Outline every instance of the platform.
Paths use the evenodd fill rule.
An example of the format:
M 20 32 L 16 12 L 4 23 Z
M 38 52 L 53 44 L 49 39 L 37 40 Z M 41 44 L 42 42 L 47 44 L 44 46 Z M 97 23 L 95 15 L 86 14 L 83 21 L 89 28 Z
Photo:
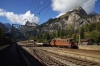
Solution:
M 10 46 L 0 51 L 0 66 L 18 66 L 18 61 L 17 56 L 16 47 L 17 46 L 13 45 L 11 46 Z

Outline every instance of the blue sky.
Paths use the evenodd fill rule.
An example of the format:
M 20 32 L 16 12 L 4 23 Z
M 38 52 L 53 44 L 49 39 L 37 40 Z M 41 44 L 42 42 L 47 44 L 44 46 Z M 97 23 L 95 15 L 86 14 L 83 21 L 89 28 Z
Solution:
M 26 19 L 31 22 L 39 23 L 40 24 L 45 22 L 49 19 L 51 18 L 58 17 L 63 14 L 67 12 L 68 11 L 72 10 L 76 7 L 79 6 L 83 7 L 86 11 L 88 13 L 90 13 L 94 11 L 95 12 L 99 14 L 100 14 L 100 0 L 80 0 L 82 1 L 76 0 L 0 0 L 0 22 L 7 23 L 13 24 L 11 23 L 25 24 L 25 20 L 23 19 Z

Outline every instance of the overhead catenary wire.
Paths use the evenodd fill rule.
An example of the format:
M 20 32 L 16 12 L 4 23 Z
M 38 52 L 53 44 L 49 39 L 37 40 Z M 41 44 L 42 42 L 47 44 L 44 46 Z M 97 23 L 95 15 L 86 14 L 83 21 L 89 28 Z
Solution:
M 36 9 L 35 10 L 34 12 L 37 12 L 39 8 L 40 9 L 43 5 L 46 5 L 44 4 L 48 1 L 46 0 L 45 2 Z
M 91 4 L 94 0 L 93 1 L 86 3 L 83 7 L 86 5 L 90 5 L 90 2 Z
M 50 9 L 49 7 L 43 16 L 40 21 L 41 22 L 47 13 Z M 53 4 L 55 3 L 52 3 L 49 5 Z M 36 13 L 39 14 L 40 16 L 40 13 Z M 56 1 L 57 0 L 55 0 L 55 1 Z M 46 1 L 45 0 L 45 2 L 46 2 Z
M 50 8 L 48 8 L 48 9 L 43 16 L 40 21 L 41 22 L 46 14 L 47 14 Z
M 38 0 L 35 0 L 34 5 L 32 11 L 33 12 L 35 10 L 36 4 Z
M 85 6 L 84 4 L 83 8 L 86 9 L 92 5 L 90 3 L 94 2 L 92 1 L 86 4 L 89 5 L 85 7 Z
M 52 2 L 50 3 L 38 12 L 36 15 L 43 11 L 45 9 L 52 4 Z M 55 1 L 56 1 L 57 0 L 55 0 Z
M 38 4 L 37 5 L 34 9 L 33 14 L 39 5 L 41 1 L 42 0 L 39 0 Z
M 35 0 L 32 0 L 29 10 L 31 10 L 32 5 L 34 1 Z
M 39 14 L 50 5 L 52 4 L 52 2 L 50 3 L 45 7 L 39 11 L 36 15 Z M 38 10 L 41 6 L 37 9 L 34 10 Z M 44 1 L 47 2 L 47 1 L 48 0 Z M 41 1 L 42 1 L 43 0 L 41 0 Z M 55 0 L 55 1 L 56 1 L 57 0 Z M 36 1 L 35 2 L 36 4 Z M 33 13 L 33 12 L 32 11 L 32 13 Z
M 51 9 L 49 7 L 48 9 L 41 19 L 40 22 L 42 21 L 45 16 L 46 14 L 47 16 L 47 12 Z M 48 14 L 53 15 L 51 13 Z M 54 3 L 55 2 L 51 3 L 54 4 Z M 57 0 L 55 0 L 55 1 L 56 1 Z
M 43 6 L 44 4 L 42 6 L 39 6 L 39 4 L 42 0 L 39 1 L 38 5 L 36 6 L 37 1 L 36 0 L 34 1 L 34 6 L 33 7 L 35 7 L 35 8 L 33 8 L 34 12 L 37 10 L 37 8 L 39 6 L 39 8 L 38 9 Z M 31 9 L 33 3 L 33 0 L 30 6 L 30 9 Z M 47 2 L 47 0 L 44 3 L 46 3 Z M 36 7 L 35 6 L 36 6 Z
M 33 7 L 34 9 L 36 2 L 36 0 L 34 0 Z
M 51 3 L 49 3 L 49 4 L 39 11 L 36 15 L 43 11 L 45 9 L 49 6 L 50 6 Z

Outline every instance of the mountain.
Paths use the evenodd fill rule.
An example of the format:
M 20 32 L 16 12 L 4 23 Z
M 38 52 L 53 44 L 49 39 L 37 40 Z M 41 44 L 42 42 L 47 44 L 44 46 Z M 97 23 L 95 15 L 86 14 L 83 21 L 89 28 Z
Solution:
M 38 26 L 37 28 L 40 32 L 47 31 L 52 32 L 56 30 L 62 29 L 65 30 L 69 29 L 73 27 L 75 29 L 79 28 L 79 26 L 80 26 L 91 23 L 95 23 L 99 21 L 100 19 L 100 15 L 96 14 L 92 14 L 88 15 L 85 10 L 81 7 L 77 6 L 79 7 L 77 7 L 73 10 L 72 11 L 66 12 L 67 13 L 57 18 L 50 19 L 46 22 Z
M 36 26 L 37 26 L 37 24 L 33 22 L 31 24 L 28 20 L 25 25 L 26 26 L 31 26 L 29 27 Z
M 18 29 L 23 35 L 24 33 L 24 36 L 28 38 L 29 37 L 33 36 L 34 35 L 35 37 L 36 33 L 36 29 L 35 31 L 37 24 L 36 23 L 32 23 L 28 21 L 27 21 L 25 25 L 23 25 L 19 28 Z
M 10 29 L 12 27 L 11 24 L 7 23 L 4 23 L 5 26 Z
M 5 33 L 9 31 L 9 27 L 8 29 L 4 24 L 0 22 L 0 25 L 3 29 Z
M 11 29 L 12 26 L 8 23 L 4 23 L 4 24 L 0 22 L 0 25 L 3 29 L 5 33 L 5 36 L 10 36 L 11 37 L 12 36 L 14 40 L 15 38 L 20 39 L 25 38 L 23 33 L 21 33 L 21 32 L 18 28 L 14 27 L 13 28 L 12 32 Z
M 83 25 L 84 25 L 88 23 L 93 23 L 98 22 L 98 21 L 100 17 L 100 15 L 93 14 L 87 15 L 84 9 L 80 7 L 76 7 L 69 15 L 68 18 L 69 19 L 63 18 L 66 23 L 66 24 L 70 25 L 66 27 L 75 26 L 73 27 L 77 29 L 78 28 L 80 24 Z M 82 24 L 81 23 L 82 22 Z
M 31 26 L 33 25 L 29 22 L 26 22 L 25 26 L 22 26 L 19 30 L 28 38 L 32 37 L 32 36 L 36 37 L 35 40 L 36 38 L 41 40 L 38 40 L 41 42 L 42 41 L 41 38 L 43 39 L 47 39 L 45 38 L 49 39 L 57 37 L 59 38 L 60 36 L 60 38 L 65 37 L 66 39 L 66 37 L 70 38 L 74 34 L 76 33 L 76 35 L 79 34 L 79 27 L 85 27 L 86 29 L 85 25 L 86 27 L 88 23 L 89 28 L 90 29 L 92 29 L 90 28 L 95 26 L 90 26 L 89 25 L 93 23 L 94 23 L 98 24 L 96 23 L 100 22 L 100 15 L 95 13 L 91 14 L 88 15 L 85 10 L 81 7 L 77 7 L 71 11 L 67 12 L 66 13 L 66 14 L 59 16 L 61 17 L 55 18 L 51 18 L 46 22 L 43 23 L 39 25 Z M 87 32 L 86 36 L 88 34 Z M 84 30 L 86 30 L 85 28 Z M 48 34 L 49 32 L 49 36 Z M 97 30 L 97 27 L 96 28 Z M 99 30 L 99 27 L 98 28 Z

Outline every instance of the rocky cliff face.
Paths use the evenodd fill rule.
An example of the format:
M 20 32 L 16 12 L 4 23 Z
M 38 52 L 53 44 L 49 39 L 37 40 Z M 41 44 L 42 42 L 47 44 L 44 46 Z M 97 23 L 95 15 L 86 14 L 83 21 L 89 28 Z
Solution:
M 83 16 L 87 16 L 87 15 L 83 8 L 79 7 L 76 7 L 69 16 L 67 21 L 65 22 L 68 24 L 76 23 L 74 22 L 78 20 Z
M 27 26 L 34 27 L 38 25 L 34 23 L 30 23 L 28 20 L 25 25 Z
M 66 30 L 72 27 L 75 29 L 76 29 L 80 26 L 91 23 L 99 22 L 100 20 L 100 15 L 95 14 L 89 15 L 88 16 L 84 9 L 80 7 L 76 7 L 74 10 L 70 11 L 63 15 L 57 18 L 50 19 L 46 22 L 42 24 L 37 26 L 35 30 L 35 33 L 40 33 L 45 31 L 50 32 L 51 32 L 58 30 L 62 30 L 60 29 Z M 32 25 L 29 23 L 27 23 L 27 25 Z
M 80 7 L 76 7 L 73 11 L 70 11 L 63 15 L 58 18 L 52 19 L 51 18 L 51 22 L 49 19 L 46 23 L 42 24 L 43 25 L 45 26 L 40 29 L 43 31 L 53 31 L 59 29 L 57 30 L 62 29 L 67 29 L 73 26 L 76 30 L 79 26 L 91 23 L 99 22 L 100 20 L 100 15 L 90 14 L 92 15 L 87 15 L 87 14 L 84 9 Z M 48 27 L 47 25 L 48 23 Z M 41 26 L 41 25 L 40 24 L 40 26 Z
M 76 7 L 69 16 L 68 19 L 69 20 L 66 20 L 67 25 L 71 25 L 75 27 L 73 28 L 77 28 L 76 29 L 81 25 L 89 24 L 90 23 L 94 23 L 100 21 L 100 15 L 96 15 L 92 14 L 91 15 L 87 15 L 84 9 L 80 7 Z M 66 26 L 68 27 L 70 26 Z

